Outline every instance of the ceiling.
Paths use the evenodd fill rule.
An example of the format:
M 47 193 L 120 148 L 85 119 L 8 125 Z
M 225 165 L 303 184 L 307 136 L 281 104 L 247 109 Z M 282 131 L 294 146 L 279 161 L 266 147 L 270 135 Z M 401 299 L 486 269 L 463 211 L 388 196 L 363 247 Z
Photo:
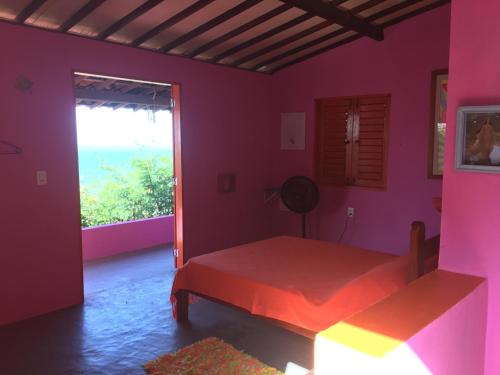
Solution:
M 222 65 L 266 73 L 273 73 L 281 69 L 362 37 L 383 41 L 385 28 L 450 2 L 450 0 L 126 0 L 0 0 L 0 20 L 8 22 L 91 38 Z

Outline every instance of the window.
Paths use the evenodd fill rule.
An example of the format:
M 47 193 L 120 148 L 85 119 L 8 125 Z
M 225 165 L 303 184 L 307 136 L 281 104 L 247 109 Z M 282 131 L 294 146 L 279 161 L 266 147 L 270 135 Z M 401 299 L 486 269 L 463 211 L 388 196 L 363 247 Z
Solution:
M 388 125 L 389 121 L 390 95 L 373 95 L 371 96 L 330 98 L 316 100 L 316 178 L 318 183 L 322 185 L 339 186 L 356 186 L 382 189 L 386 189 L 387 169 Z

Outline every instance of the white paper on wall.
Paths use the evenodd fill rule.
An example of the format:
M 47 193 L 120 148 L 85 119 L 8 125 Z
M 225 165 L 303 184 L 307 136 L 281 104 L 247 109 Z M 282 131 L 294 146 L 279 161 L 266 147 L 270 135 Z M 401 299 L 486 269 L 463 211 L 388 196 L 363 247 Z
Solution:
M 297 112 L 293 113 L 281 113 L 281 150 L 305 150 L 305 124 L 306 116 L 305 112 Z

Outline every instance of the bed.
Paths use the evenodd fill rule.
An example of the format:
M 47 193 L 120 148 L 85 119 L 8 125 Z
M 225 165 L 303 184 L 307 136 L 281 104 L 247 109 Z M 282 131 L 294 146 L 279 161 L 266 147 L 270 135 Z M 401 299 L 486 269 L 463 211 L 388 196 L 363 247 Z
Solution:
M 345 318 L 368 307 L 400 289 L 418 275 L 418 265 L 422 243 L 422 232 L 414 233 L 416 226 L 412 225 L 410 251 L 408 255 L 400 256 L 328 242 L 284 236 L 243 245 L 192 258 L 177 271 L 172 288 L 171 299 L 174 315 L 179 323 L 187 320 L 190 294 L 247 311 L 254 315 L 270 320 L 295 332 L 309 337 Z

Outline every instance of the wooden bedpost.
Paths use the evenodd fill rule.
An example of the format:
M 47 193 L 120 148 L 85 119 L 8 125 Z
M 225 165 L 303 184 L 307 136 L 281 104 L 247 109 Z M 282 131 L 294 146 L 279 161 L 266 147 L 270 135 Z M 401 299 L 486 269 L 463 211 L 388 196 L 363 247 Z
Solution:
M 423 275 L 423 269 L 424 267 L 422 253 L 422 246 L 425 241 L 425 223 L 418 221 L 411 223 L 410 244 L 410 277 L 412 281 Z
M 180 323 L 186 322 L 188 321 L 189 299 L 189 294 L 187 291 L 181 290 L 175 294 L 176 298 L 176 305 L 175 303 L 176 314 L 175 314 L 177 322 Z
M 412 223 L 411 229 L 410 242 L 411 272 L 411 280 L 413 280 L 424 275 L 425 273 L 437 268 L 438 264 L 440 244 L 440 236 L 438 235 L 428 239 L 425 238 L 425 226 L 423 222 L 416 221 Z

